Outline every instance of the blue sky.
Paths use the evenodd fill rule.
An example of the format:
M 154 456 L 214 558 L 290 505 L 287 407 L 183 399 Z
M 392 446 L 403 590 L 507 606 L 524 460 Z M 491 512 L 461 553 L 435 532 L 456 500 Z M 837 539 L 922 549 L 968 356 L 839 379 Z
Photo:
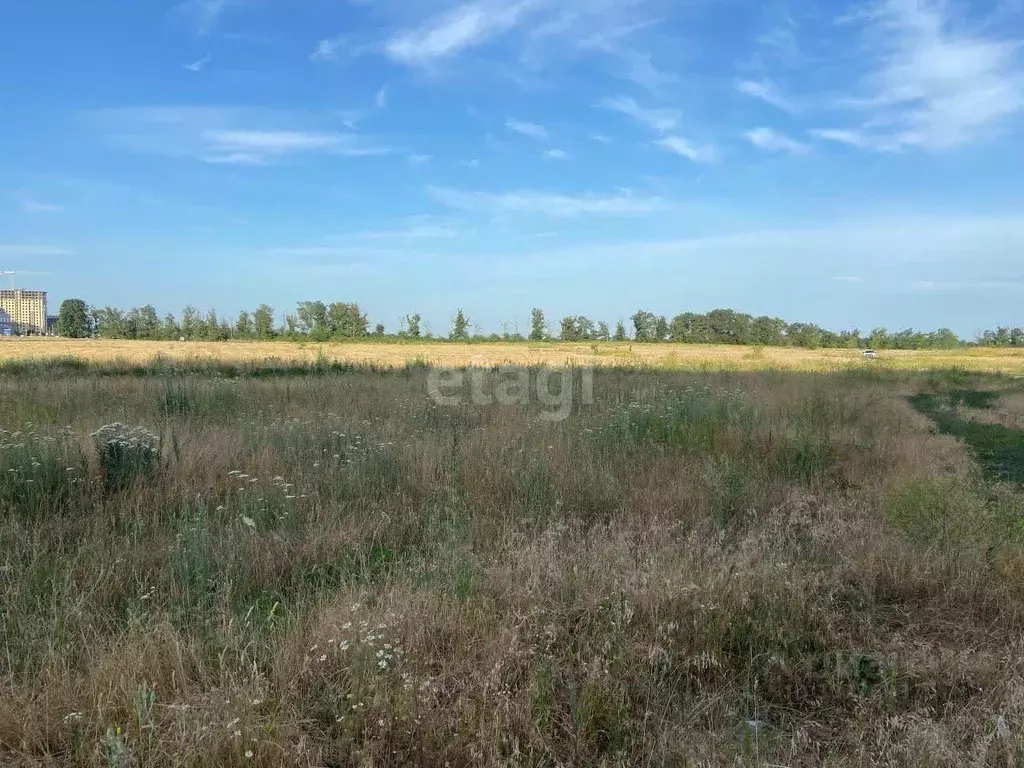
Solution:
M 37 0 L 0 9 L 0 269 L 21 271 L 20 284 L 115 307 L 153 303 L 162 313 L 191 303 L 232 313 L 266 301 L 283 313 L 301 299 L 356 301 L 391 329 L 406 312 L 419 311 L 434 331 L 443 334 L 458 307 L 485 331 L 527 326 L 530 306 L 543 306 L 551 321 L 571 312 L 613 322 L 642 307 L 663 314 L 725 306 L 839 327 L 952 327 L 965 336 L 999 324 L 1024 324 L 1024 6 L 1021 1 L 881 0 L 877 2 L 693 0 L 156 0 Z

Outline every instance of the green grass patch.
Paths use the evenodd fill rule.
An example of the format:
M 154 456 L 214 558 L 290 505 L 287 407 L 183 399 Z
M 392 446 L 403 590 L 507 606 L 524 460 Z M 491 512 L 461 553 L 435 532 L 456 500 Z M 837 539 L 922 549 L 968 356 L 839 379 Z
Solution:
M 1007 427 L 1003 425 L 974 422 L 963 418 L 956 411 L 957 406 L 979 409 L 991 409 L 1002 395 L 994 391 L 957 389 L 942 393 L 921 393 L 908 398 L 913 407 L 933 420 L 941 433 L 956 437 L 966 444 L 987 478 L 997 481 L 1024 483 L 1024 430 Z

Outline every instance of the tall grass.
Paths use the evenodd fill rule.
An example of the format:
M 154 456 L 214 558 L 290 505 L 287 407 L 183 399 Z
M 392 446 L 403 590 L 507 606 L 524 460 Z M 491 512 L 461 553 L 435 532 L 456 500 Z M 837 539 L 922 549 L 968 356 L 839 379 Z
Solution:
M 438 407 L 427 395 L 428 368 L 417 364 L 393 372 L 318 364 L 317 376 L 155 369 L 145 375 L 70 367 L 0 379 L 0 678 L 0 764 L 16 766 L 793 765 L 1012 765 L 1024 760 L 1022 491 L 984 474 L 963 446 L 909 406 L 906 395 L 1004 388 L 1006 381 L 886 374 L 685 373 L 610 369 L 596 374 L 595 401 L 558 424 L 542 419 L 542 405 Z M 107 453 L 93 433 L 113 421 L 152 429 L 156 451 Z

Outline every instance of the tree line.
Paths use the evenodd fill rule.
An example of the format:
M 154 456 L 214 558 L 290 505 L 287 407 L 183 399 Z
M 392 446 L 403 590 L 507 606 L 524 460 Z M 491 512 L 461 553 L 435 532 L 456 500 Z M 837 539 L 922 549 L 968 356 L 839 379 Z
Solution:
M 400 321 L 398 330 L 389 334 L 379 321 L 371 328 L 369 319 L 357 303 L 310 301 L 299 302 L 294 312 L 286 313 L 281 324 L 277 324 L 275 310 L 266 304 L 229 318 L 211 310 L 204 313 L 189 305 L 177 316 L 170 312 L 161 318 L 152 305 L 124 310 L 112 307 L 89 307 L 82 299 L 68 299 L 61 305 L 57 328 L 58 335 L 75 338 L 94 337 L 113 339 L 190 340 L 217 341 L 287 339 L 317 341 L 350 340 L 371 337 L 386 339 L 444 338 L 454 341 L 628 341 L 647 343 L 727 344 L 820 348 L 931 349 L 953 348 L 971 343 L 986 346 L 1024 347 L 1024 327 L 1003 327 L 982 333 L 974 343 L 962 340 L 949 328 L 927 331 L 910 328 L 898 332 L 879 327 L 863 334 L 859 329 L 835 332 L 811 323 L 789 323 L 778 317 L 754 316 L 729 309 L 716 309 L 706 313 L 685 312 L 669 318 L 643 309 L 612 327 L 606 321 L 595 321 L 583 315 L 565 316 L 552 328 L 541 308 L 532 309 L 529 331 L 525 335 L 506 326 L 503 333 L 481 334 L 460 308 L 445 335 L 437 336 L 424 328 L 420 314 L 407 315 Z

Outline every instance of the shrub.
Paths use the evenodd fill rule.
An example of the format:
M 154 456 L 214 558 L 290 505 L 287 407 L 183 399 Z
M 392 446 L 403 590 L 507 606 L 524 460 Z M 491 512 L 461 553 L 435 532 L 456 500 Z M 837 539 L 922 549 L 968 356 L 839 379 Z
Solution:
M 142 427 L 132 428 L 120 423 L 113 423 L 103 427 L 92 434 L 102 472 L 108 489 L 114 490 L 126 487 L 137 477 L 155 475 L 159 468 L 160 461 L 159 438 L 156 434 Z

